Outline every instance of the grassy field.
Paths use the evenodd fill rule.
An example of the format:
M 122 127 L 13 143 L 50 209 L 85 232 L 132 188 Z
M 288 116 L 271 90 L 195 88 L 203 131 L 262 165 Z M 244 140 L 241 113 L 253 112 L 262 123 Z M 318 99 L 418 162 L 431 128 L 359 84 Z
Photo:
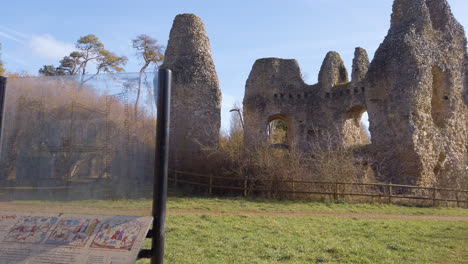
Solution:
M 429 263 L 468 264 L 468 220 L 417 219 L 421 216 L 468 216 L 468 209 L 444 208 L 420 208 L 391 205 L 330 203 L 232 198 L 170 197 L 168 203 L 168 210 L 166 242 L 166 263 L 338 263 Z M 10 202 L 19 209 L 26 206 L 40 208 L 51 211 L 83 210 L 93 212 L 145 215 L 150 214 L 151 200 L 117 200 L 115 201 L 86 201 L 64 202 L 24 201 Z M 330 216 L 287 215 L 283 213 L 326 213 Z M 390 219 L 380 219 L 379 215 L 396 215 Z M 138 264 L 149 263 L 149 260 L 138 260 Z M 144 247 L 149 247 L 150 241 L 146 239 Z
M 250 199 L 240 198 L 223 198 L 201 197 L 169 197 L 167 207 L 169 211 L 191 211 L 195 210 L 200 211 L 206 211 L 230 213 L 235 212 L 301 212 L 324 213 L 361 213 L 384 214 L 413 215 L 452 216 L 468 216 L 468 209 L 458 208 L 432 207 L 411 207 L 388 204 L 343 203 L 327 202 L 317 202 L 282 200 Z M 14 201 L 13 203 L 17 205 L 40 206 L 43 208 L 47 207 L 52 211 L 56 211 L 56 209 L 70 209 L 69 213 L 73 213 L 76 208 L 85 208 L 90 210 L 97 209 L 98 211 L 107 210 L 112 213 L 121 211 L 125 213 L 136 214 L 150 214 L 151 204 L 151 200 L 147 199 L 141 199 L 137 200 L 91 200 L 64 202 L 46 201 Z
M 216 216 L 196 215 L 182 216 L 168 216 L 167 225 L 166 263 L 410 263 L 414 264 L 419 263 L 468 263 L 468 222 L 422 220 L 376 220 L 345 218 L 246 216 Z M 146 260 L 141 260 L 137 263 L 150 263 Z

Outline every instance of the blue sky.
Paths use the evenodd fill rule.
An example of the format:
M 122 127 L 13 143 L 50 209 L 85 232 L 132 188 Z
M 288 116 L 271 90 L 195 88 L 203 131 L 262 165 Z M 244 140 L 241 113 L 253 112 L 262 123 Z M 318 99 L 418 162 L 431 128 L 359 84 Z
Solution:
M 241 102 L 243 97 L 245 82 L 255 60 L 264 57 L 294 58 L 298 60 L 307 83 L 311 84 L 316 82 L 321 63 L 326 53 L 332 50 L 339 52 L 350 70 L 355 47 L 362 47 L 367 50 L 371 58 L 386 34 L 389 27 L 392 0 L 248 0 L 224 1 L 209 0 L 185 1 L 181 0 L 159 1 L 150 0 L 130 1 L 126 0 L 106 1 L 85 0 L 72 2 L 51 0 L 47 1 L 19 0 L 3 2 L 0 20 L 0 41 L 2 45 L 2 55 L 7 71 L 37 74 L 37 70 L 44 64 L 57 64 L 60 59 L 72 50 L 75 42 L 79 37 L 91 33 L 96 34 L 110 51 L 129 57 L 126 72 L 138 71 L 140 66 L 131 45 L 131 39 L 142 32 L 158 39 L 162 45 L 166 45 L 173 19 L 179 13 L 195 13 L 204 20 L 211 43 L 212 51 L 223 94 L 223 127 L 227 128 L 229 120 L 229 109 L 236 101 Z M 468 0 L 448 0 L 456 17 L 464 27 L 468 27 Z

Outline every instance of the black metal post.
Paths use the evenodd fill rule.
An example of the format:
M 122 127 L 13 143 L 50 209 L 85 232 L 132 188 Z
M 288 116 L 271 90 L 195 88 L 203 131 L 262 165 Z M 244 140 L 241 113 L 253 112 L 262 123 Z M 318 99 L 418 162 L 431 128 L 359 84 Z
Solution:
M 153 192 L 153 225 L 152 254 L 151 263 L 154 264 L 163 264 L 164 260 L 165 222 L 166 212 L 167 186 L 168 180 L 168 167 L 169 145 L 170 108 L 171 82 L 171 70 L 165 69 L 158 70 L 157 112 L 156 145 L 154 185 Z
M 5 77 L 0 76 L 0 144 L 1 142 L 2 136 L 3 118 L 5 102 L 6 92 L 6 82 L 7 78 Z

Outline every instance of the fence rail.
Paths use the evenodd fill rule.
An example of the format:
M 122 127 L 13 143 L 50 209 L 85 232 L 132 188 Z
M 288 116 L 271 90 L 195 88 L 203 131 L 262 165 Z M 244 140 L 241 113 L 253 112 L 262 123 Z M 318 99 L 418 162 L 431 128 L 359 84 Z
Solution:
M 178 185 L 185 184 L 193 187 L 204 188 L 210 194 L 228 191 L 237 192 L 244 196 L 259 195 L 276 196 L 292 198 L 310 198 L 317 195 L 321 198 L 327 198 L 335 201 L 342 200 L 352 200 L 356 197 L 362 197 L 382 202 L 404 204 L 421 204 L 421 202 L 428 206 L 454 206 L 468 208 L 468 190 L 432 187 L 427 187 L 387 183 L 368 183 L 313 181 L 295 180 L 257 179 L 241 178 L 211 175 L 172 170 L 169 179 L 174 185 Z

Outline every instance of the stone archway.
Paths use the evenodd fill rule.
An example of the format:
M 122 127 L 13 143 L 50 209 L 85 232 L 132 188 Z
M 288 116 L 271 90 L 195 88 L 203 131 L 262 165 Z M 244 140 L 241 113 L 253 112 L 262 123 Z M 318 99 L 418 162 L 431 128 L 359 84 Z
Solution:
M 270 146 L 284 148 L 289 148 L 294 140 L 293 127 L 292 123 L 292 119 L 290 116 L 282 114 L 277 114 L 269 117 L 267 123 L 266 131 L 267 135 L 267 142 Z

